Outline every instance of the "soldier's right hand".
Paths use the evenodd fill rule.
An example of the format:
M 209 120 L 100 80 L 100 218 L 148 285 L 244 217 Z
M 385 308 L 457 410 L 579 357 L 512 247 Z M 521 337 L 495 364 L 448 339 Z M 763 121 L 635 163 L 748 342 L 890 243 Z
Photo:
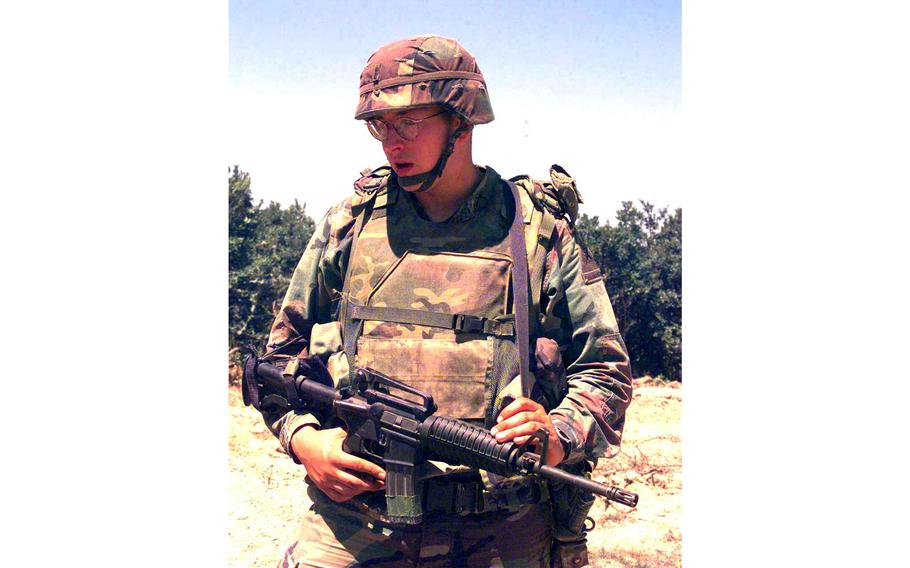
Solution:
M 321 430 L 309 427 L 304 427 L 297 431 L 291 439 L 291 449 L 305 467 L 308 475 L 316 485 L 320 489 L 335 502 L 344 502 L 363 492 L 384 489 L 385 471 L 376 464 L 345 452 L 341 446 L 347 434 L 340 428 Z

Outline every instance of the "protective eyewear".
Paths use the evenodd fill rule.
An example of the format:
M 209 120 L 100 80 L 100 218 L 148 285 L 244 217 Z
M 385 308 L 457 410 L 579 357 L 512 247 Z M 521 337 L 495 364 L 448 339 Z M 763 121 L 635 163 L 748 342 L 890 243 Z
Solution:
M 390 125 L 395 130 L 400 137 L 406 140 L 413 140 L 419 135 L 423 122 L 428 119 L 449 112 L 448 108 L 421 119 L 415 119 L 407 117 L 400 117 L 390 122 L 386 122 L 378 119 L 371 119 L 366 121 L 367 128 L 373 137 L 380 141 L 385 141 L 388 137 Z

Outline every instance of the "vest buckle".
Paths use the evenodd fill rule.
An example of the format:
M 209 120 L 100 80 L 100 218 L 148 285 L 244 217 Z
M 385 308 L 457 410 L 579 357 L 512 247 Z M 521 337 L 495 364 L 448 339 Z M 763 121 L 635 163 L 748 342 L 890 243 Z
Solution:
M 453 329 L 458 332 L 475 333 L 480 333 L 484 332 L 485 318 L 464 314 L 455 314 L 453 320 Z

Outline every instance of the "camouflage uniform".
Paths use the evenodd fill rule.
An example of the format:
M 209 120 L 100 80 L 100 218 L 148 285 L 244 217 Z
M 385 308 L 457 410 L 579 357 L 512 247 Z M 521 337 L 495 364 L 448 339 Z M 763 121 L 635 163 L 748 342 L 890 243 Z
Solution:
M 355 194 L 331 208 L 316 230 L 296 269 L 269 338 L 268 349 L 277 359 L 321 355 L 339 387 L 348 382 L 351 365 L 372 367 L 432 393 L 443 414 L 493 425 L 503 394 L 513 388 L 518 370 L 514 318 L 511 314 L 509 231 L 516 205 L 506 184 L 492 168 L 486 167 L 479 185 L 449 220 L 438 224 L 427 219 L 414 195 L 401 189 L 394 173 L 384 167 L 362 177 L 355 185 Z M 569 222 L 544 215 L 538 184 L 516 177 L 525 224 L 532 285 L 532 334 L 536 337 L 535 396 L 543 405 L 569 445 L 566 462 L 590 470 L 594 460 L 618 450 L 627 405 L 631 398 L 631 369 L 599 269 L 574 236 Z M 405 529 L 381 524 L 371 514 L 377 495 L 364 494 L 346 504 L 333 503 L 312 484 L 308 489 L 315 506 L 308 514 L 299 543 L 287 550 L 284 565 L 453 565 L 547 565 L 551 539 L 566 519 L 554 521 L 547 506 L 528 501 L 516 503 L 512 492 L 502 509 L 459 515 L 449 510 L 430 517 L 418 528 Z M 472 57 L 451 39 L 422 36 L 389 45 L 383 57 L 373 56 L 363 73 L 358 119 L 387 109 L 446 104 L 478 124 L 493 119 L 483 80 Z M 303 426 L 334 427 L 331 416 L 290 413 L 263 416 L 290 456 L 290 437 Z M 445 329 L 419 319 L 424 313 L 465 315 L 478 325 L 470 329 Z M 500 480 L 483 475 L 485 497 L 492 500 Z M 420 81 L 406 76 L 423 73 L 437 73 L 434 80 Z M 396 62 L 391 81 L 381 67 L 390 60 Z M 456 78 L 438 78 L 442 69 Z M 374 310 L 356 320 L 358 310 Z M 540 233 L 542 217 L 551 221 Z
M 387 526 L 369 517 L 350 503 L 340 504 L 332 502 L 314 486 L 309 485 L 308 493 L 314 504 L 303 521 L 298 539 L 288 548 L 279 564 L 279 568 L 321 568 L 340 566 L 380 566 L 385 567 L 418 566 L 422 568 L 461 566 L 497 566 L 523 568 L 534 566 L 549 566 L 552 519 L 547 505 L 529 505 L 516 512 L 508 511 L 478 515 L 441 517 L 416 527 Z

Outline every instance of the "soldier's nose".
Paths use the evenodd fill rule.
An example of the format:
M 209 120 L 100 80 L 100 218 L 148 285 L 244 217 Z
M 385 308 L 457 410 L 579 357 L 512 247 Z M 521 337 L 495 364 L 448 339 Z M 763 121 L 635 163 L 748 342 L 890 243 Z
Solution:
M 383 148 L 386 154 L 402 151 L 404 147 L 403 139 L 393 131 L 389 133 L 389 134 L 385 141 L 383 141 Z

